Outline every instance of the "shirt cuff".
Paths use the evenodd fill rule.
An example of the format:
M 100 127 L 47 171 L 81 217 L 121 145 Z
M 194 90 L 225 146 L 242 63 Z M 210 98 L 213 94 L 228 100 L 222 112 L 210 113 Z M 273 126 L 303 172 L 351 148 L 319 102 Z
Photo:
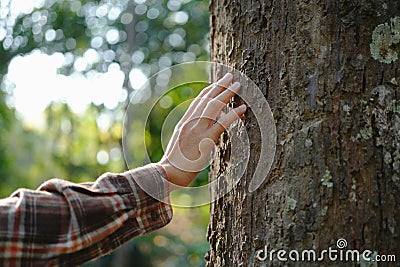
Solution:
M 170 222 L 173 216 L 168 187 L 168 182 L 163 172 L 157 164 L 149 164 L 142 167 L 125 172 L 123 175 L 132 178 L 131 182 L 135 183 L 132 186 L 136 192 L 135 196 L 137 207 L 137 221 L 141 229 L 143 234 L 153 231 L 164 226 Z

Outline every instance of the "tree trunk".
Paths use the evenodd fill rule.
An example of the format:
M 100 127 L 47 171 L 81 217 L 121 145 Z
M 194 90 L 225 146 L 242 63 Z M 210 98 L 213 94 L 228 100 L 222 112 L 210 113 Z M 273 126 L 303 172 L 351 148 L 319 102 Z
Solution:
M 275 252 L 273 259 L 259 260 L 256 253 L 277 250 L 316 250 L 317 254 L 325 249 L 371 251 L 370 258 L 380 255 L 395 255 L 397 262 L 381 264 L 385 266 L 400 264 L 400 140 L 399 66 L 396 49 L 400 52 L 400 16 L 400 4 L 399 0 L 381 1 L 374 0 L 352 1 L 283 0 L 279 1 L 212 0 L 210 5 L 211 25 L 211 59 L 237 69 L 253 80 L 263 92 L 273 112 L 277 131 L 277 143 L 274 162 L 268 180 L 256 191 L 250 194 L 248 187 L 258 158 L 261 139 L 257 129 L 254 115 L 249 111 L 246 115 L 246 128 L 250 141 L 250 158 L 245 175 L 230 193 L 212 203 L 208 237 L 212 249 L 206 254 L 207 266 L 276 266 L 280 265 L 321 266 L 353 266 L 357 262 L 333 261 L 325 255 L 324 262 L 279 260 Z M 242 156 L 234 151 L 228 153 L 229 142 L 226 138 L 221 140 L 209 179 L 215 179 L 233 158 Z M 337 244 L 338 239 L 345 239 L 347 246 Z M 361 258 L 361 266 L 368 266 Z

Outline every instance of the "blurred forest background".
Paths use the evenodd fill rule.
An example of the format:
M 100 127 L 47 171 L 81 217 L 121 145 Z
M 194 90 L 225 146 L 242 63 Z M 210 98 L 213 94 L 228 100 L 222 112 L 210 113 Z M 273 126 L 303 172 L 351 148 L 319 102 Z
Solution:
M 104 1 L 82 0 L 1 0 L 0 13 L 0 197 L 6 197 L 19 187 L 36 188 L 44 181 L 55 176 L 76 182 L 93 181 L 105 171 L 120 172 L 127 169 L 121 146 L 124 115 L 129 99 L 143 84 L 146 79 L 171 66 L 184 62 L 209 59 L 208 44 L 209 22 L 208 1 L 186 0 L 112 0 Z M 168 226 L 149 235 L 137 238 L 112 254 L 96 261 L 85 264 L 85 266 L 164 266 L 204 266 L 204 256 L 209 247 L 206 238 L 206 230 L 209 219 L 209 205 L 196 208 L 174 208 L 174 218 Z M 146 130 L 147 148 L 153 162 L 161 158 L 160 132 L 162 125 L 158 120 L 180 103 L 194 96 L 205 85 L 181 86 L 162 99 L 150 116 Z M 125 134 L 128 134 L 127 142 L 133 153 L 126 159 L 129 167 L 139 166 L 146 162 L 138 144 L 144 141 L 136 139 L 135 116 L 131 116 Z M 163 87 L 177 77 L 163 75 L 155 78 L 156 83 Z M 204 184 L 208 177 L 203 173 L 195 182 Z M 183 77 L 194 73 L 181 73 Z

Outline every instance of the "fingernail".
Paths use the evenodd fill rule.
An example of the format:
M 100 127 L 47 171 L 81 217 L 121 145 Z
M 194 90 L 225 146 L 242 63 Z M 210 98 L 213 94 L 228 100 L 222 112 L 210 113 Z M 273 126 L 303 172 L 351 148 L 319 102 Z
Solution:
M 233 90 L 237 89 L 240 85 L 240 82 L 236 82 L 231 85 L 231 89 Z
M 239 105 L 239 110 L 241 111 L 245 111 L 247 108 L 248 107 L 244 104 L 243 103 L 240 107 Z
M 230 73 L 226 73 L 221 79 L 221 80 L 231 78 L 234 76 Z

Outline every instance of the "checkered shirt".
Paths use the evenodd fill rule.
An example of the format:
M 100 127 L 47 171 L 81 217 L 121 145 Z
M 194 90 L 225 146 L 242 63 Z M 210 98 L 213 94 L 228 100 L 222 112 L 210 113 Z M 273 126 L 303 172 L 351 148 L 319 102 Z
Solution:
M 172 219 L 172 210 L 164 181 L 165 176 L 158 166 L 152 164 L 120 174 L 105 173 L 93 183 L 78 184 L 58 179 L 51 179 L 40 186 L 37 190 L 19 189 L 8 198 L 0 200 L 0 266 L 4 267 L 35 266 L 78 266 L 83 263 L 110 253 L 123 244 L 137 236 L 145 234 L 164 226 Z

